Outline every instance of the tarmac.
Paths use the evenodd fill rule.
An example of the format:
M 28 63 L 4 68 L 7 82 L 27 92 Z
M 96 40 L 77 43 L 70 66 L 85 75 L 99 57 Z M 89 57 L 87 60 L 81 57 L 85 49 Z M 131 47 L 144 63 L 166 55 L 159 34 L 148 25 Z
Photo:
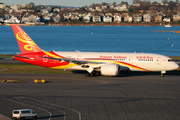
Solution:
M 9 80 L 21 80 L 16 83 L 0 83 L 0 120 L 2 115 L 3 120 L 8 120 L 11 118 L 11 114 L 12 110 L 17 109 L 25 109 L 23 108 L 33 109 L 37 112 L 39 120 L 180 120 L 180 75 L 165 75 L 165 77 L 160 77 L 160 75 L 140 74 L 123 74 L 117 77 L 97 76 L 99 77 L 85 77 L 84 74 L 32 74 L 10 73 L 0 73 L 0 80 L 6 79 Z M 34 79 L 45 79 L 47 83 L 34 83 Z

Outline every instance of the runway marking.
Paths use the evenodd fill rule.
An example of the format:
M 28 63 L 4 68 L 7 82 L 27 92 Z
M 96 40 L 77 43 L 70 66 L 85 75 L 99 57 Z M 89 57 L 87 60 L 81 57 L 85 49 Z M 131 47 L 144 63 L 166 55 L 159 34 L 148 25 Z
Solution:
M 76 112 L 79 116 L 79 120 L 81 120 L 81 113 L 73 109 L 66 107 L 58 105 L 57 105 L 50 103 L 42 101 L 37 100 L 32 98 L 28 98 L 28 97 L 26 98 L 32 100 L 36 101 L 47 104 L 54 106 L 56 106 L 62 108 L 67 109 L 71 111 Z
M 7 98 L 1 98 L 15 103 L 16 103 L 27 106 L 35 108 L 40 109 L 48 113 L 50 114 L 48 115 L 50 115 L 48 120 L 51 120 L 52 113 L 42 108 L 33 106 L 31 105 L 26 104 L 15 101 Z

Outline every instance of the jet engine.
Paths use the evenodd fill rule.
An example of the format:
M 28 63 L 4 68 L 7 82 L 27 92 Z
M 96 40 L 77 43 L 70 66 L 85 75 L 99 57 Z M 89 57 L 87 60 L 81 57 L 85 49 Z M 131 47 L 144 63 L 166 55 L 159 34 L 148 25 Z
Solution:
M 102 66 L 101 67 L 101 73 L 102 75 L 113 76 L 117 76 L 120 72 L 120 66 L 118 65 L 104 65 Z

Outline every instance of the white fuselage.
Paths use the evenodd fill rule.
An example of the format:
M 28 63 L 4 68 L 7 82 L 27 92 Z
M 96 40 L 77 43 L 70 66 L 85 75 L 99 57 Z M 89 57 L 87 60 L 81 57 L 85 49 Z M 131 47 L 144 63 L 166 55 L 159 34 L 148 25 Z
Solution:
M 54 52 L 57 54 L 65 57 L 71 59 L 83 60 L 87 61 L 98 62 L 102 62 L 102 64 L 95 64 L 90 66 L 95 67 L 93 68 L 102 66 L 100 65 L 109 64 L 118 64 L 121 66 L 121 70 L 129 68 L 128 69 L 131 71 L 167 71 L 177 69 L 179 66 L 168 57 L 163 55 L 147 53 L 116 53 L 98 52 Z M 85 70 L 88 68 L 83 68 L 80 66 L 75 66 L 71 68 L 68 69 L 81 69 Z

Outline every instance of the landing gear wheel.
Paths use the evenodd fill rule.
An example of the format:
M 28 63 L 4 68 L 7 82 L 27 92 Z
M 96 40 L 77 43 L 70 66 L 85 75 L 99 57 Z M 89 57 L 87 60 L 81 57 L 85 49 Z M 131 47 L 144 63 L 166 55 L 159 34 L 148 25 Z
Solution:
M 92 77 L 96 76 L 95 75 L 94 72 L 90 73 L 91 78 Z
M 95 72 L 95 74 L 94 72 L 95 76 L 99 76 L 100 74 L 100 72 Z
M 87 72 L 85 75 L 86 77 L 90 77 L 90 73 Z
M 162 77 L 164 77 L 164 74 L 159 75 Z

